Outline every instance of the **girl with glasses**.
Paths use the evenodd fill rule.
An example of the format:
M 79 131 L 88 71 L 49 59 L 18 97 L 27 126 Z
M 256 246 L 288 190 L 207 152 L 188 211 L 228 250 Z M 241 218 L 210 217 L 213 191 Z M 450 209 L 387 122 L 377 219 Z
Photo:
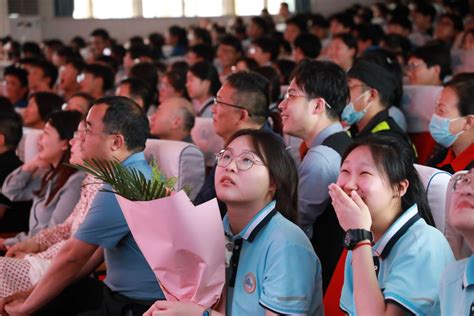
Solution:
M 225 145 L 224 150 L 217 155 L 217 167 L 215 177 L 217 197 L 226 204 L 228 211 L 223 221 L 225 233 L 231 247 L 232 255 L 227 265 L 225 295 L 225 315 L 279 315 L 284 314 L 313 315 L 322 315 L 321 267 L 319 261 L 303 231 L 295 225 L 297 210 L 297 170 L 289 153 L 277 137 L 269 133 L 258 130 L 241 130 L 232 135 Z M 224 315 L 216 311 L 190 303 L 158 301 L 145 315 L 185 315 L 189 316 L 214 315 Z

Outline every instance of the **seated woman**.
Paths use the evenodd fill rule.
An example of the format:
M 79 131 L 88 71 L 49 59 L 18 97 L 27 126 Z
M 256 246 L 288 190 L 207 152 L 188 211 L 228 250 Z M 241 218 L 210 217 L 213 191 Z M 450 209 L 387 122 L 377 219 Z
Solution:
M 53 226 L 42 230 L 36 235 L 14 245 L 7 252 L 5 257 L 0 257 L 0 298 L 4 298 L 18 291 L 25 291 L 31 288 L 44 274 L 55 256 L 67 240 L 72 236 L 84 219 L 91 203 L 102 184 L 94 179 L 91 175 L 87 175 L 82 183 L 81 196 L 73 211 L 64 223 Z M 82 164 L 82 157 L 80 149 L 82 135 L 84 128 L 84 122 L 81 122 L 76 133 L 70 142 L 71 148 L 71 157 L 68 161 L 73 164 Z
M 423 185 L 413 164 L 413 154 L 411 148 L 400 141 L 389 136 L 374 135 L 356 141 L 345 153 L 337 183 L 329 185 L 329 191 L 340 225 L 346 232 L 344 244 L 349 251 L 346 259 L 344 283 L 340 303 L 341 309 L 350 315 L 439 315 L 438 287 L 444 268 L 454 260 L 452 252 L 443 234 L 433 227 L 434 223 L 427 201 Z
M 277 136 L 258 130 L 241 130 L 230 137 L 223 149 L 217 156 L 217 166 L 215 178 L 217 197 L 226 203 L 228 211 L 224 219 L 224 228 L 226 235 L 233 243 L 233 252 L 227 272 L 229 277 L 226 283 L 226 315 L 270 315 L 289 314 L 322 315 L 321 265 L 309 241 L 301 229 L 295 225 L 297 206 L 297 172 L 293 160 Z M 155 311 L 160 311 L 158 315 L 175 315 L 198 316 L 211 314 L 215 316 L 224 314 L 191 303 L 158 301 L 144 315 L 152 316 Z
M 342 33 L 334 35 L 327 49 L 327 53 L 326 54 L 329 59 L 337 64 L 342 68 L 347 71 L 351 68 L 356 57 L 358 52 L 357 47 L 357 41 L 355 37 L 349 33 Z
M 468 170 L 474 166 L 474 75 L 465 73 L 456 75 L 452 80 L 445 84 L 436 107 L 436 110 L 432 117 L 429 127 L 432 136 L 436 143 L 443 147 L 434 154 L 428 162 L 427 165 L 453 173 L 462 170 Z
M 63 222 L 70 214 L 80 197 L 80 187 L 85 174 L 63 164 L 69 160 L 70 152 L 69 141 L 72 137 L 83 115 L 76 111 L 59 111 L 52 113 L 39 139 L 39 151 L 37 157 L 13 171 L 5 180 L 1 192 L 12 201 L 34 200 L 30 213 L 29 226 L 29 233 L 22 232 L 12 238 L 0 239 L 0 245 L 3 249 L 34 235 L 43 229 Z
M 440 295 L 441 315 L 471 315 L 474 298 L 474 254 L 469 257 L 456 262 L 450 265 L 444 272 L 440 288 Z M 474 169 L 470 169 L 468 173 L 455 175 L 451 205 L 448 216 L 448 220 L 453 228 L 460 233 L 469 246 L 470 250 L 474 252 Z

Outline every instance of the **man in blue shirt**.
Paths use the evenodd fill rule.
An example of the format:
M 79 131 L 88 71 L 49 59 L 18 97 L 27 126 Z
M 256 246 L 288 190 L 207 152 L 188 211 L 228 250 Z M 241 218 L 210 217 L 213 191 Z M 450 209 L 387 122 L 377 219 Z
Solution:
M 299 194 L 299 224 L 311 240 L 322 265 L 324 290 L 327 287 L 342 251 L 342 243 L 344 232 L 340 227 L 334 211 L 329 209 L 331 205 L 328 190 L 329 184 L 335 182 L 338 176 L 342 155 L 351 142 L 351 138 L 343 129 L 339 117 L 349 98 L 349 92 L 346 74 L 343 69 L 331 62 L 303 60 L 299 65 L 295 73 L 295 77 L 290 84 L 284 100 L 278 105 L 281 111 L 284 133 L 303 139 L 309 149 L 298 170 L 299 178 L 298 190 Z
M 34 312 L 43 315 L 62 315 L 93 311 L 92 314 L 109 315 L 119 315 L 130 310 L 133 315 L 142 315 L 156 299 L 165 299 L 155 276 L 133 238 L 114 194 L 103 192 L 98 192 L 88 214 L 77 232 L 63 247 L 53 261 L 48 271 L 22 305 L 15 302 L 6 308 L 9 313 L 30 314 Z M 148 176 L 152 173 L 144 157 L 143 151 L 149 131 L 148 121 L 144 113 L 133 100 L 123 97 L 107 97 L 96 100 L 87 117 L 81 148 L 84 159 L 120 160 L 124 166 L 137 169 Z M 107 276 L 104 283 L 86 277 L 102 263 L 104 256 L 107 267 Z M 53 299 L 62 292 L 57 299 Z

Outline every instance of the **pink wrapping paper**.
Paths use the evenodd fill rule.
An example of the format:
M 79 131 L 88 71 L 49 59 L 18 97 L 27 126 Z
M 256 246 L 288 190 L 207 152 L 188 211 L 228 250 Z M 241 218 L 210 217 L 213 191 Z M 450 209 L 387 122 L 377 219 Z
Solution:
M 118 201 L 134 238 L 160 283 L 167 300 L 191 302 L 210 307 L 218 301 L 223 289 L 225 281 L 225 236 L 216 198 L 198 206 L 194 206 L 183 190 L 171 196 L 151 201 L 131 201 L 117 195 Z

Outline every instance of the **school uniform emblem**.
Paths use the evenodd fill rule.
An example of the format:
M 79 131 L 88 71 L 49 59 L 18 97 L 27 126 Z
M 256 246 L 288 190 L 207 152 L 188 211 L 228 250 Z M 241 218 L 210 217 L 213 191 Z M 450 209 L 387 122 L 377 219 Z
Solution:
M 256 288 L 256 279 L 254 275 L 250 272 L 248 273 L 247 273 L 244 279 L 244 290 L 249 294 L 254 292 Z

